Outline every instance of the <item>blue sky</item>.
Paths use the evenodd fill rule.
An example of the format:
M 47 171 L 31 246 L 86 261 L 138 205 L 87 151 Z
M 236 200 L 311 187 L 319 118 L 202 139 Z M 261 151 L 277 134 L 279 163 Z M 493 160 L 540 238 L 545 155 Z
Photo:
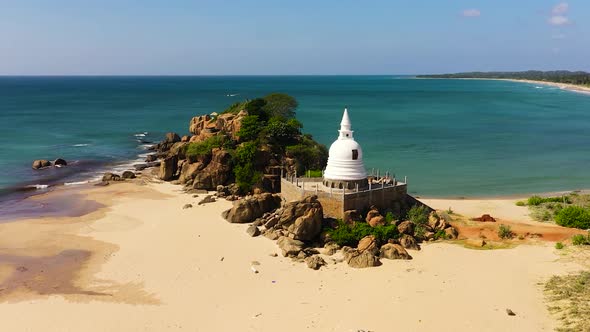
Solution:
M 0 75 L 177 75 L 312 74 L 415 74 L 483 70 L 569 69 L 590 71 L 590 0 L 555 1 L 541 0 L 333 0 L 277 0 L 243 1 L 205 0 L 201 1 L 111 0 L 94 1 L 76 0 L 0 0 Z

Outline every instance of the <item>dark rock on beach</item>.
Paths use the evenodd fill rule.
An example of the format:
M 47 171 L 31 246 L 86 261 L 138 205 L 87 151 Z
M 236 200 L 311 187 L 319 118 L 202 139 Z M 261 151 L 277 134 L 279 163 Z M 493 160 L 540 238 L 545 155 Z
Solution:
M 264 213 L 272 211 L 279 207 L 281 202 L 281 196 L 266 193 L 265 194 L 255 195 L 236 202 L 232 208 L 223 214 L 224 218 L 231 223 L 248 223 L 252 222 L 258 218 L 262 217 Z
M 59 158 L 55 160 L 54 159 L 53 165 L 57 167 L 67 166 L 67 164 L 66 160 L 62 159 L 63 158 Z
M 131 179 L 136 178 L 136 176 L 134 172 L 130 171 L 125 171 L 123 172 L 121 177 L 124 179 Z
M 106 182 L 107 181 L 122 181 L 121 176 L 118 175 L 113 173 L 108 172 L 103 175 L 102 181 Z
M 32 168 L 35 169 L 39 169 L 51 166 L 51 162 L 47 160 L 35 160 L 32 165 Z

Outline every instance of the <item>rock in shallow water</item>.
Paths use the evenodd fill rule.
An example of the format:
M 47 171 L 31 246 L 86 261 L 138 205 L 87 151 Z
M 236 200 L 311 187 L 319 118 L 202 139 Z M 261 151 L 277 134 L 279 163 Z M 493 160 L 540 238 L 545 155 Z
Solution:
M 39 169 L 51 166 L 51 162 L 47 160 L 35 160 L 32 165 L 32 168 L 35 169 Z

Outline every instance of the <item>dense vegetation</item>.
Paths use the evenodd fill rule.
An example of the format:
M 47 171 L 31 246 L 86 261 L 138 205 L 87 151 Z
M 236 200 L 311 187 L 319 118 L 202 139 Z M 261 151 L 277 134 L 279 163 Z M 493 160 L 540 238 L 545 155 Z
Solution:
M 590 195 L 580 195 L 576 193 L 572 193 L 568 195 L 552 197 L 531 196 L 527 201 L 520 201 L 515 204 L 519 206 L 528 206 L 531 212 L 531 217 L 536 220 L 547 222 L 554 222 L 559 225 L 566 227 L 585 229 L 590 229 Z
M 338 224 L 335 228 L 327 228 L 327 232 L 333 241 L 342 246 L 347 246 L 356 247 L 362 238 L 369 235 L 374 235 L 381 243 L 385 243 L 390 239 L 395 239 L 400 237 L 396 224 L 389 224 L 382 226 L 371 227 L 370 225 L 364 222 L 357 222 L 351 225 L 345 223 L 340 220 L 339 219 Z
M 291 96 L 279 93 L 274 93 L 261 98 L 257 98 L 236 103 L 227 108 L 223 113 L 230 113 L 237 114 L 243 110 L 248 114 L 242 119 L 240 129 L 236 134 L 239 138 L 235 141 L 225 135 L 217 135 L 203 141 L 188 144 L 185 151 L 186 156 L 194 160 L 211 156 L 211 149 L 222 147 L 232 153 L 233 169 L 236 182 L 243 192 L 248 192 L 254 186 L 261 182 L 264 168 L 269 160 L 261 160 L 261 150 L 269 152 L 279 160 L 286 157 L 293 158 L 297 161 L 297 173 L 304 174 L 308 171 L 316 171 L 324 168 L 327 161 L 328 153 L 326 147 L 313 140 L 312 136 L 301 132 L 302 124 L 295 118 L 298 102 Z
M 574 72 L 568 71 L 524 71 L 522 72 L 469 72 L 449 74 L 433 75 L 419 75 L 418 78 L 471 78 L 494 79 L 506 79 L 531 80 L 570 84 L 579 85 L 590 86 L 590 73 L 579 71 Z

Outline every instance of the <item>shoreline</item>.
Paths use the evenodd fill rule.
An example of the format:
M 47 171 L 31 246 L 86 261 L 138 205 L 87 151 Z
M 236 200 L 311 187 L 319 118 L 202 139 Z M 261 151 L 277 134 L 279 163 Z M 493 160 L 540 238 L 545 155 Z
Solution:
M 382 267 L 354 270 L 343 263 L 332 263 L 316 271 L 282 256 L 275 243 L 263 236 L 252 238 L 245 232 L 248 224 L 232 224 L 222 219 L 221 212 L 233 204 L 224 200 L 199 206 L 194 202 L 201 199 L 182 192 L 180 185 L 140 178 L 103 187 L 89 187 L 81 192 L 85 199 L 98 201 L 103 207 L 81 217 L 36 218 L 0 225 L 0 308 L 6 317 L 3 325 L 12 331 L 43 329 L 49 331 L 73 330 L 86 331 L 122 330 L 196 330 L 275 331 L 279 325 L 286 331 L 316 330 L 329 331 L 386 330 L 391 327 L 391 321 L 383 318 L 396 314 L 396 327 L 409 330 L 480 331 L 515 330 L 552 330 L 558 323 L 547 311 L 540 284 L 553 275 L 574 272 L 582 268 L 576 262 L 563 262 L 549 243 L 529 242 L 507 250 L 475 250 L 445 242 L 425 243 L 420 251 L 410 250 L 413 260 L 384 260 Z M 506 316 L 506 307 L 517 313 L 515 317 Z M 257 261 L 258 274 L 251 271 L 252 262 Z M 182 209 L 186 203 L 192 203 L 194 208 Z M 475 292 L 485 302 L 472 297 Z M 230 311 L 232 319 L 223 319 Z M 292 323 L 285 327 L 285 319 Z M 463 313 L 458 320 L 456 312 Z
M 543 81 L 523 79 L 492 78 L 447 78 L 425 77 L 413 77 L 416 79 L 424 79 L 447 80 L 477 80 L 500 81 L 504 81 L 522 83 L 533 84 L 537 84 L 559 88 L 559 89 L 569 91 L 583 94 L 590 95 L 590 87 L 572 84 Z

